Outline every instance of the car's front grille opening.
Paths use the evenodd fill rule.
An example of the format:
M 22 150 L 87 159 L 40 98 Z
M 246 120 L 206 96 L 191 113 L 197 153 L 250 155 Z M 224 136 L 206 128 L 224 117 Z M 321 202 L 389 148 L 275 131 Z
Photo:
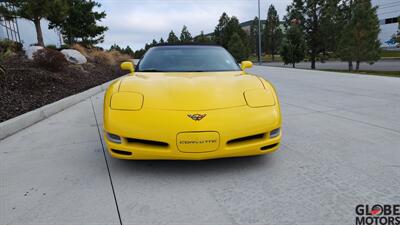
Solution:
M 261 140 L 265 138 L 266 137 L 266 133 L 263 133 L 259 134 L 248 136 L 238 138 L 230 140 L 226 143 L 229 145 L 236 144 L 244 142 L 253 141 Z
M 117 154 L 124 155 L 128 155 L 126 156 L 131 155 L 132 155 L 132 153 L 127 151 L 112 149 L 111 150 L 112 152 Z
M 165 148 L 169 146 L 169 144 L 164 142 L 149 140 L 140 139 L 130 138 L 126 138 L 127 142 L 130 144 L 141 144 L 143 145 L 157 147 L 161 147 Z
M 276 143 L 274 144 L 261 147 L 261 150 L 268 150 L 273 148 L 277 146 L 279 143 Z

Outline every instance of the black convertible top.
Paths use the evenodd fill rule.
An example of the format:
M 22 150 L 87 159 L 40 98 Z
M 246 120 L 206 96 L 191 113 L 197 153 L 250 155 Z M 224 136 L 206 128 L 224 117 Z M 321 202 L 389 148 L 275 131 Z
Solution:
M 169 43 L 160 43 L 153 46 L 155 47 L 172 46 L 208 46 L 223 47 L 220 45 L 216 44 L 202 43 L 190 42 L 188 43 L 173 43 L 175 44 Z

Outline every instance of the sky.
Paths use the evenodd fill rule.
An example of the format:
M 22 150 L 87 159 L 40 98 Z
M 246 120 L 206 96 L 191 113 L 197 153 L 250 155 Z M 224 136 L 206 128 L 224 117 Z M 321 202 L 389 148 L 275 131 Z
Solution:
M 115 43 L 122 47 L 126 47 L 128 45 L 135 50 L 143 48 L 145 44 L 150 42 L 155 38 L 158 42 L 161 37 L 165 40 L 172 29 L 178 37 L 184 24 L 187 26 L 192 36 L 197 36 L 202 30 L 206 33 L 213 32 L 219 18 L 224 11 L 230 16 L 236 16 L 241 23 L 255 18 L 258 14 L 258 0 L 95 0 L 103 5 L 98 9 L 106 12 L 107 16 L 101 23 L 105 25 L 109 28 L 105 36 L 105 40 L 101 47 L 108 48 Z M 274 5 L 281 19 L 286 13 L 286 8 L 291 2 L 291 0 L 260 0 L 261 4 L 261 18 L 265 19 L 267 14 L 267 10 L 270 4 Z

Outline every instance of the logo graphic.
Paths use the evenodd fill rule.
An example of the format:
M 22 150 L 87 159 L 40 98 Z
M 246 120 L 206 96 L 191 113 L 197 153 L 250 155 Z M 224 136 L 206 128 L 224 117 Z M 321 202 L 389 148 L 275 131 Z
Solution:
M 374 216 L 378 216 L 382 214 L 382 206 L 378 205 L 374 205 L 371 210 L 371 215 Z
M 187 116 L 195 121 L 199 121 L 205 117 L 207 115 L 205 114 L 188 114 Z
M 356 206 L 355 211 L 356 215 L 355 220 L 355 225 L 400 225 L 400 204 L 360 204 Z

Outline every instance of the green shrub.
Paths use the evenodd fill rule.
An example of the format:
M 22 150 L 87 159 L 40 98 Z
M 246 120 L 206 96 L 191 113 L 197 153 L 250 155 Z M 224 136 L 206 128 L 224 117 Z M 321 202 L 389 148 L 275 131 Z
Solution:
M 22 51 L 23 46 L 22 43 L 17 42 L 6 39 L 2 39 L 4 40 L 0 40 L 0 50 L 1 52 L 5 52 L 10 51 L 16 53 Z
M 61 51 L 63 49 L 70 49 L 71 47 L 71 46 L 67 44 L 64 44 L 60 46 Z
M 56 50 L 44 48 L 34 53 L 33 57 L 36 64 L 50 71 L 57 72 L 62 71 L 65 66 L 66 66 L 67 62 L 64 55 L 60 52 Z
M 57 50 L 57 49 L 56 45 L 50 44 L 51 45 L 46 45 L 46 48 L 50 49 Z

